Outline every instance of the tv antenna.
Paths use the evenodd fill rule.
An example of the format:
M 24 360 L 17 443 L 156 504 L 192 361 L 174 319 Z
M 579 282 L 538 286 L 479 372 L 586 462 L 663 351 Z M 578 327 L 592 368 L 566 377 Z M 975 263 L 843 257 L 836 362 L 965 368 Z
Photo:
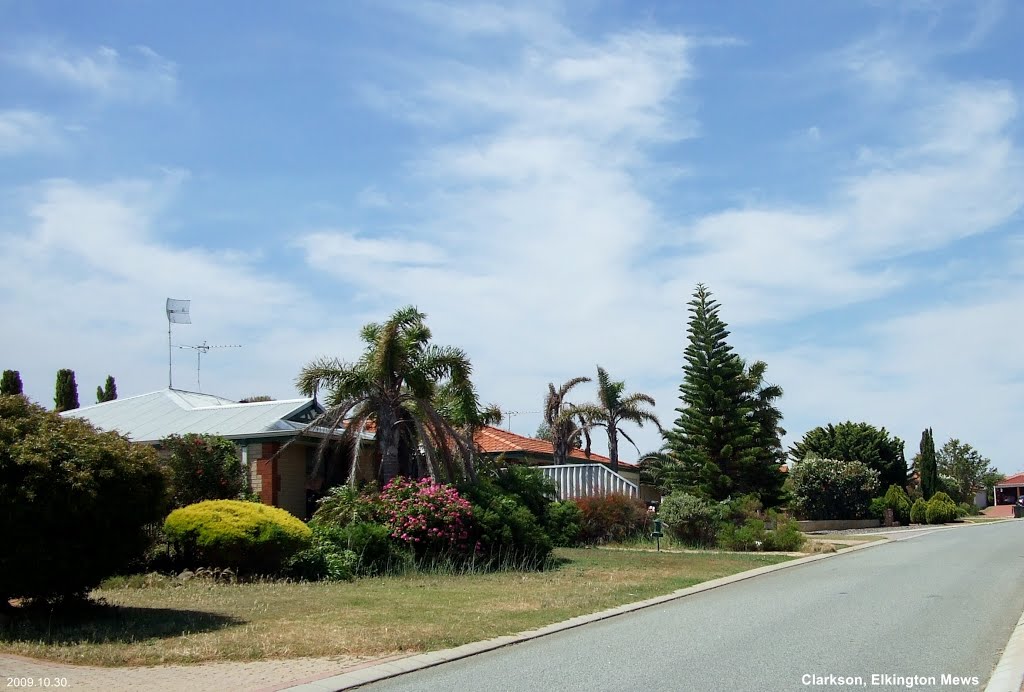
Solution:
M 208 353 L 211 349 L 234 348 L 240 348 L 242 345 L 209 345 L 205 341 L 199 345 L 177 345 L 181 349 L 194 349 L 197 353 L 197 392 L 201 392 L 201 385 L 200 376 L 202 355 Z
M 506 421 L 507 430 L 511 431 L 511 427 L 512 423 L 511 418 L 515 416 L 530 415 L 539 414 L 543 412 L 539 411 L 521 411 L 511 410 L 509 411 L 503 411 L 504 416 Z
M 190 300 L 183 300 L 166 298 L 166 314 L 168 322 L 168 345 L 169 367 L 168 388 L 172 390 L 172 357 L 171 326 L 173 323 L 184 324 L 191 324 L 190 313 Z

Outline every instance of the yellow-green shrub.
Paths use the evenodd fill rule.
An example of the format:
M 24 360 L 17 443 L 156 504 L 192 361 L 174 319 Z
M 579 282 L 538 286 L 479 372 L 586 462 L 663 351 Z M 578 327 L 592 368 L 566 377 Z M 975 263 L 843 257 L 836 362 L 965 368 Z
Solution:
M 958 512 L 958 507 L 946 493 L 940 491 L 934 494 L 927 504 L 926 517 L 928 524 L 939 524 L 951 522 L 957 518 Z
M 304 523 L 284 510 L 263 504 L 233 500 L 214 500 L 197 503 L 175 510 L 166 518 L 164 532 L 186 562 L 194 566 L 217 567 L 230 567 L 240 572 L 254 574 L 274 574 L 280 572 L 287 560 L 310 543 L 311 531 Z
M 927 523 L 927 508 L 928 504 L 923 498 L 917 498 L 911 508 L 910 519 L 912 524 L 923 524 Z

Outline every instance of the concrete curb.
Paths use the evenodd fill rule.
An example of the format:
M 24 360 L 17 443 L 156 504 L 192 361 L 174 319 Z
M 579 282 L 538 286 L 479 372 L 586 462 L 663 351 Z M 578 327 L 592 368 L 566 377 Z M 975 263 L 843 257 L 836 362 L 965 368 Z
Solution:
M 1019 692 L 1024 684 L 1024 614 L 1022 614 L 985 688 L 985 692 Z
M 889 543 L 890 539 L 866 542 L 830 553 L 817 554 L 755 569 L 708 581 L 661 596 L 566 620 L 537 629 L 468 644 L 449 649 L 421 654 L 287 688 L 291 692 L 338 692 L 420 670 L 568 630 L 592 623 L 670 602 L 689 596 L 778 571 Z

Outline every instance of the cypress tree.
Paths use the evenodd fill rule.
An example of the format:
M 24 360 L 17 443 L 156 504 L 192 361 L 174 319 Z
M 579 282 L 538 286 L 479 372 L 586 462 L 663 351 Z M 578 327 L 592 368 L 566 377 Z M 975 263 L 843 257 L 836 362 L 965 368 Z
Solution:
M 0 395 L 19 395 L 23 394 L 23 386 L 19 371 L 13 370 L 4 370 L 0 382 Z
M 74 371 L 70 369 L 60 369 L 57 374 L 55 393 L 55 410 L 59 412 L 77 409 L 79 405 L 78 390 Z
M 117 395 L 116 384 L 113 376 L 108 375 L 103 387 L 98 386 L 96 392 L 96 397 L 97 403 L 102 403 L 115 400 L 117 399 Z
M 938 479 L 937 460 L 932 429 L 927 427 L 922 433 L 919 454 L 919 479 L 923 497 L 928 500 L 937 490 Z
M 689 311 L 688 344 L 684 352 L 684 379 L 679 389 L 682 405 L 676 410 L 679 414 L 672 429 L 665 434 L 667 451 L 681 466 L 681 481 L 695 492 L 716 500 L 756 490 L 748 481 L 748 471 L 758 465 L 755 444 L 756 426 L 752 418 L 753 409 L 748 400 L 749 384 L 742 361 L 725 340 L 729 335 L 727 325 L 718 317 L 719 305 L 703 284 L 698 284 Z

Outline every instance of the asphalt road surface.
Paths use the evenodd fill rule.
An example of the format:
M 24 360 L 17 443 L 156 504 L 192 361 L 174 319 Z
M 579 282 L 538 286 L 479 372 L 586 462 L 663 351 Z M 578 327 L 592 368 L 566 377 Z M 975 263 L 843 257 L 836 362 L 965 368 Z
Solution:
M 625 615 L 367 686 L 361 689 L 425 691 L 450 690 L 729 690 L 770 690 L 923 689 L 962 690 L 983 688 L 1024 608 L 1024 525 L 1024 521 L 946 529 L 761 576 Z

